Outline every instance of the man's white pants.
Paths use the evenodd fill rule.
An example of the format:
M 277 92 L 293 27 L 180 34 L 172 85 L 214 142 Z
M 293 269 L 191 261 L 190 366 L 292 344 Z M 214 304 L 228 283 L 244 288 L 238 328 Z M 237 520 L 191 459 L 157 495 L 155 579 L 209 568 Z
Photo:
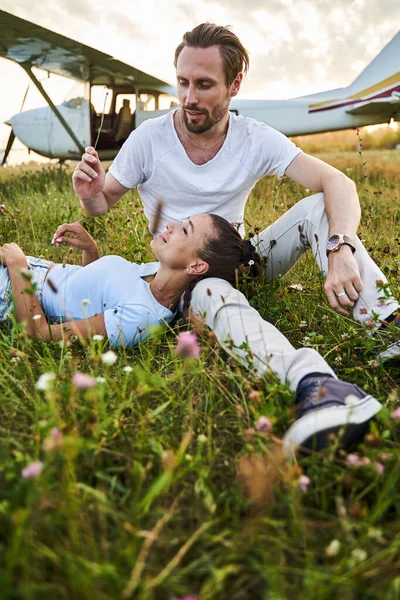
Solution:
M 335 376 L 333 371 L 319 353 L 309 348 L 295 349 L 285 337 L 273 325 L 262 319 L 256 310 L 250 306 L 244 295 L 225 281 L 217 278 L 208 278 L 198 283 L 193 291 L 191 303 L 194 312 L 201 314 L 224 348 L 248 367 L 250 358 L 260 377 L 268 370 L 273 371 L 282 382 L 288 383 L 294 391 L 302 377 L 313 372 L 327 373 Z M 319 193 L 301 200 L 274 223 L 253 239 L 259 253 L 267 257 L 266 277 L 269 282 L 288 272 L 302 254 L 310 248 L 323 274 L 327 275 L 328 265 L 325 248 L 325 244 L 328 237 L 328 222 L 325 210 L 323 194 Z M 361 322 L 369 319 L 372 311 L 379 315 L 379 319 L 385 319 L 399 307 L 395 298 L 388 299 L 382 307 L 379 301 L 379 291 L 376 285 L 377 280 L 387 281 L 384 275 L 370 257 L 358 237 L 355 256 L 364 286 L 353 309 L 354 318 Z M 367 309 L 360 312 L 361 306 Z

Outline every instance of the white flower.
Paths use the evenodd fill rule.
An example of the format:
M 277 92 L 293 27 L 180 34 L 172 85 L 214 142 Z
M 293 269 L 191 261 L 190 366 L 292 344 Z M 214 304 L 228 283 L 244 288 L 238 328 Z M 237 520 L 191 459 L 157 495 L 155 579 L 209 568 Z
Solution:
M 367 552 L 364 550 L 360 548 L 357 548 L 353 550 L 351 555 L 354 560 L 356 563 L 360 563 L 367 559 Z
M 133 370 L 134 369 L 130 366 L 125 366 L 124 368 L 123 366 L 123 371 L 127 373 L 131 373 Z
M 340 550 L 341 544 L 340 540 L 335 539 L 330 542 L 330 544 L 326 547 L 325 551 L 325 555 L 331 557 L 336 556 Z
M 99 376 L 95 378 L 95 380 L 97 383 L 102 384 L 106 383 L 106 378 L 102 377 L 103 376 Z
M 51 388 L 51 384 L 56 378 L 56 374 L 53 372 L 46 372 L 48 373 L 43 373 L 39 378 L 35 385 L 36 389 L 40 390 L 41 391 L 47 391 Z
M 104 336 L 100 334 L 97 334 L 93 335 L 92 339 L 95 341 L 102 341 L 104 338 Z
M 248 263 L 249 267 L 250 266 L 254 265 L 254 260 L 249 260 Z
M 16 356 L 17 357 L 12 357 L 11 360 L 11 362 L 18 362 L 20 361 L 20 357 Z
M 90 300 L 86 298 L 87 299 L 83 299 L 82 298 L 81 303 L 83 306 L 86 306 L 92 303 L 91 302 Z
M 374 527 L 370 527 L 368 530 L 367 534 L 368 538 L 373 539 L 378 541 L 382 541 L 383 537 L 383 533 L 382 530 Z
M 353 394 L 350 394 L 345 398 L 345 402 L 347 406 L 351 407 L 355 407 L 360 403 L 360 399 Z
M 203 434 L 199 434 L 201 435 L 198 435 L 197 439 L 199 443 L 203 444 L 203 443 L 207 442 L 207 437 Z
M 39 314 L 35 314 L 32 318 L 32 320 L 37 321 L 41 319 L 41 315 Z
M 102 362 L 107 365 L 112 365 L 116 362 L 118 357 L 117 356 L 113 351 L 109 351 L 105 353 L 104 353 L 101 357 Z

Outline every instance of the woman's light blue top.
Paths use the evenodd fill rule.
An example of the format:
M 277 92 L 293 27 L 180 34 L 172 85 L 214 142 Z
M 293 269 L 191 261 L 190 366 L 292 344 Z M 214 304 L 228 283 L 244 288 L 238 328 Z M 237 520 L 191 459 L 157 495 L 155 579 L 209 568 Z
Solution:
M 156 273 L 159 266 L 158 262 L 142 264 L 131 263 L 121 257 L 112 255 L 103 257 L 84 267 L 73 265 L 56 265 L 50 272 L 42 289 L 42 304 L 47 318 L 65 321 L 68 317 L 77 320 L 91 317 L 104 312 L 105 325 L 110 344 L 115 347 L 122 345 L 130 346 L 138 344 L 151 335 L 152 326 L 169 323 L 176 315 L 158 302 L 151 293 L 149 283 L 141 278 Z M 53 291 L 47 280 L 49 279 L 58 292 Z

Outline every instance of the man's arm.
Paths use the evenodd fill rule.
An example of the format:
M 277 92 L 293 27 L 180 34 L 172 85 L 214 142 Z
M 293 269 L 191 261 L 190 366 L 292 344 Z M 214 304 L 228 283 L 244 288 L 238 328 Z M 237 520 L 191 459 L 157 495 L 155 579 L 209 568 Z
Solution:
M 315 192 L 323 192 L 329 227 L 329 236 L 342 233 L 354 240 L 356 236 L 361 214 L 358 196 L 354 182 L 338 170 L 322 161 L 304 153 L 297 156 L 286 170 L 285 174 L 294 181 Z M 349 312 L 345 309 L 353 306 L 363 286 L 356 261 L 349 246 L 343 245 L 338 252 L 331 252 L 328 258 L 328 273 L 324 287 L 331 307 L 339 313 L 347 316 Z M 346 296 L 340 297 L 340 303 L 337 295 L 346 291 Z M 325 245 L 326 240 L 320 240 L 321 245 Z
M 112 208 L 115 204 L 129 189 L 123 186 L 109 173 L 105 174 L 95 149 L 91 147 L 87 147 L 81 161 L 77 165 L 72 176 L 74 190 L 80 199 L 81 206 L 86 212 L 92 216 L 99 216 L 105 213 Z

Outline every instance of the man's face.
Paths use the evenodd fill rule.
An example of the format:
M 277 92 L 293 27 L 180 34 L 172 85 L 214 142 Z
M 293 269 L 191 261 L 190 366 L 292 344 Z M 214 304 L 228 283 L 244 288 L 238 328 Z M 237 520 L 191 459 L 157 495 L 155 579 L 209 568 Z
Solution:
M 209 130 L 215 125 L 228 113 L 231 97 L 238 93 L 242 77 L 242 73 L 238 75 L 234 82 L 228 88 L 223 67 L 223 62 L 219 46 L 212 46 L 208 48 L 194 48 L 186 46 L 182 49 L 177 62 L 177 83 L 178 97 L 182 106 L 182 114 L 186 128 L 192 133 L 200 134 Z

